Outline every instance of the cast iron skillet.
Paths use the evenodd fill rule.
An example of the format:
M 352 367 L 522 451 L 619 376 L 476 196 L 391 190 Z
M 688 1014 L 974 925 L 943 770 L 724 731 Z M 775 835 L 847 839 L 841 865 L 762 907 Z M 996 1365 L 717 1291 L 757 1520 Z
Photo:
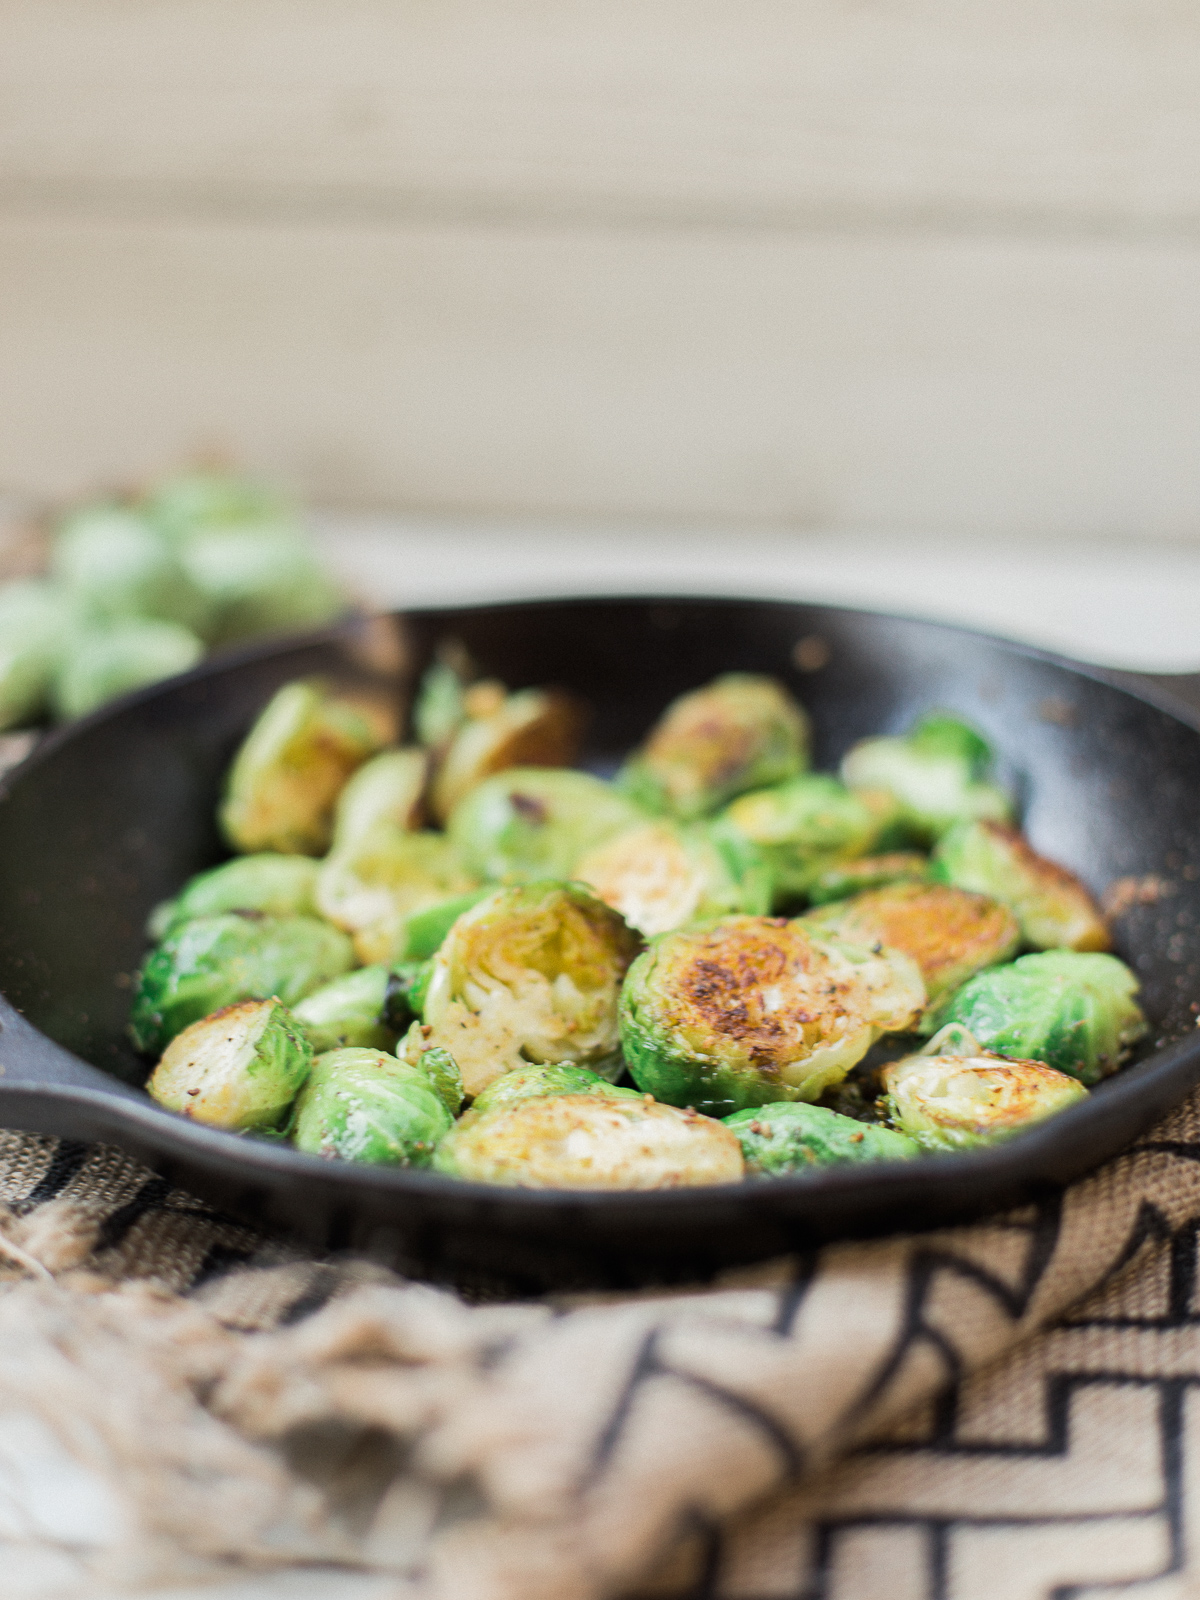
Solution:
M 942 625 L 824 607 L 754 601 L 679 599 L 584 599 L 420 613 L 341 629 L 230 659 L 129 698 L 52 737 L 0 786 L 0 1126 L 121 1144 L 166 1177 L 263 1226 L 286 1227 L 321 1248 L 365 1250 L 413 1274 L 516 1290 L 680 1280 L 820 1241 L 956 1222 L 1042 1196 L 1119 1150 L 1200 1080 L 1200 1037 L 1191 1003 L 1200 986 L 1200 717 L 1169 687 L 1085 669 L 1030 649 Z M 483 672 L 515 686 L 562 684 L 593 706 L 586 764 L 607 773 L 674 695 L 732 668 L 774 673 L 795 690 L 814 716 L 817 765 L 829 768 L 857 737 L 902 729 L 925 708 L 961 711 L 994 741 L 1035 845 L 1103 891 L 1115 878 L 1158 879 L 1167 893 L 1135 903 L 1117 925 L 1119 952 L 1137 968 L 1153 1030 L 1142 1059 L 1065 1115 L 1004 1147 L 966 1155 L 705 1190 L 612 1194 L 502 1190 L 453 1182 L 428 1173 L 327 1163 L 292 1150 L 195 1125 L 155 1106 L 138 1088 L 147 1070 L 124 1039 L 130 977 L 143 955 L 143 924 L 150 907 L 223 854 L 212 821 L 219 780 L 241 735 L 278 684 L 312 672 L 356 680 L 401 700 L 441 638 L 462 640 Z

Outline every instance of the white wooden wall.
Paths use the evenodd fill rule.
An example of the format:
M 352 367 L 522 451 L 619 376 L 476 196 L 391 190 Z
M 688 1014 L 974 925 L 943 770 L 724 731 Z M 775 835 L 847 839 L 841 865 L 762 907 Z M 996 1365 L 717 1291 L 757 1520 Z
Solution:
M 0 0 L 0 490 L 44 494 L 146 471 L 193 449 L 221 445 L 327 501 L 410 508 L 937 531 L 1200 536 L 1200 6 L 1189 0 L 276 0 Z

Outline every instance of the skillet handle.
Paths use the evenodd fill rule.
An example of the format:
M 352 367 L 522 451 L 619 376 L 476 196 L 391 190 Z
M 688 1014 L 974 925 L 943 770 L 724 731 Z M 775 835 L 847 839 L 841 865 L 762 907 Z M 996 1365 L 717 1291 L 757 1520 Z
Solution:
M 1149 673 L 1114 671 L 1106 675 L 1115 682 L 1137 694 L 1151 698 L 1161 704 L 1172 702 L 1181 709 L 1188 721 L 1200 721 L 1200 673 Z
M 89 1065 L 35 1029 L 4 997 L 0 995 L 0 1126 L 3 1122 L 3 1102 L 7 1090 L 99 1090 L 110 1099 L 115 1095 L 138 1100 L 143 1098 L 139 1092 L 116 1078 Z

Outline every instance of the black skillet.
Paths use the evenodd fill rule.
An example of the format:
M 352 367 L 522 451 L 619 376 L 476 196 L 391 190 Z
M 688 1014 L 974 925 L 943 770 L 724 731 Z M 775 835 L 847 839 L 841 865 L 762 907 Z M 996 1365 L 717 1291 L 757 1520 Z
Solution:
M 1200 714 L 1187 708 L 1188 680 L 1121 679 L 1003 641 L 936 624 L 818 606 L 741 600 L 618 599 L 553 601 L 420 613 L 341 629 L 229 659 L 131 697 L 52 737 L 0 785 L 0 1126 L 120 1144 L 169 1179 L 264 1227 L 284 1227 L 321 1248 L 366 1250 L 412 1274 L 518 1290 L 679 1280 L 828 1239 L 957 1222 L 1046 1194 L 1119 1150 L 1200 1080 L 1200 1035 L 1192 1002 L 1200 990 Z M 1153 1032 L 1141 1059 L 1067 1114 L 1004 1147 L 971 1154 L 704 1190 L 610 1194 L 497 1190 L 419 1172 L 323 1162 L 286 1148 L 204 1128 L 156 1107 L 139 1088 L 147 1071 L 124 1037 L 130 977 L 143 955 L 143 925 L 149 908 L 223 853 L 212 820 L 220 778 L 241 735 L 278 684 L 312 672 L 357 680 L 401 702 L 441 639 L 461 639 L 482 672 L 515 686 L 561 684 L 593 707 L 585 764 L 607 773 L 674 695 L 728 669 L 768 672 L 788 683 L 814 715 L 817 765 L 832 768 L 848 744 L 869 733 L 898 731 L 931 706 L 961 711 L 993 740 L 1035 846 L 1074 869 L 1098 893 L 1119 878 L 1138 880 L 1139 893 L 1117 924 L 1118 950 L 1138 971 Z

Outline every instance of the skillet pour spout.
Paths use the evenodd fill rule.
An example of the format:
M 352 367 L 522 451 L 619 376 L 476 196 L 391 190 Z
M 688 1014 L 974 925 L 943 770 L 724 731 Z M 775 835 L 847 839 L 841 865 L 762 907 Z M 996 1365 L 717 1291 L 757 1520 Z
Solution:
M 555 600 L 419 612 L 355 623 L 222 659 L 120 701 L 53 735 L 0 785 L 0 1125 L 124 1147 L 166 1178 L 263 1228 L 285 1229 L 319 1249 L 364 1251 L 408 1273 L 506 1294 L 700 1280 L 723 1268 L 832 1240 L 948 1225 L 1045 1196 L 1128 1145 L 1200 1080 L 1200 843 L 1200 680 L 1156 681 L 1079 666 L 1027 647 L 936 623 L 790 602 L 657 597 Z M 1100 896 L 1118 883 L 1117 951 L 1137 971 L 1152 1032 L 1140 1060 L 1101 1086 L 1086 1102 L 1010 1143 L 969 1154 L 844 1168 L 710 1189 L 625 1193 L 501 1190 L 418 1171 L 321 1161 L 293 1149 L 200 1126 L 157 1107 L 141 1090 L 148 1070 L 125 1036 L 131 978 L 143 956 L 146 915 L 189 876 L 224 857 L 213 816 L 221 778 L 244 732 L 277 686 L 316 674 L 372 695 L 403 721 L 414 682 L 445 641 L 459 641 L 482 673 L 517 687 L 557 684 L 592 708 L 583 764 L 607 775 L 673 697 L 725 671 L 777 675 L 810 710 L 815 730 L 814 765 L 830 769 L 857 738 L 902 730 L 927 709 L 951 709 L 977 724 L 994 746 L 1034 847 L 1071 868 Z

